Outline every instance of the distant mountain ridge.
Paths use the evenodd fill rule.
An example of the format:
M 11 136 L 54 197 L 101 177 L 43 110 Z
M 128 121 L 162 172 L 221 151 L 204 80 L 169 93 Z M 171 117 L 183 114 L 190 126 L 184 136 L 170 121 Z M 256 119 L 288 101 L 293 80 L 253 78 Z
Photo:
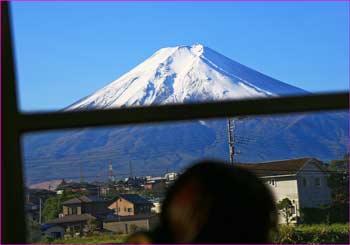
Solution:
M 178 170 L 197 160 L 205 158 L 216 158 L 228 160 L 228 141 L 226 119 L 204 120 L 177 123 L 149 124 L 142 126 L 133 125 L 115 128 L 91 129 L 82 129 L 63 132 L 53 132 L 37 135 L 26 135 L 23 140 L 25 168 L 28 183 L 33 183 L 62 178 L 69 179 L 78 179 L 81 169 L 87 179 L 97 179 L 105 175 L 108 161 L 112 160 L 114 169 L 119 177 L 128 177 L 130 163 L 133 167 L 136 175 L 164 174 L 165 169 Z M 190 46 L 180 46 L 160 49 L 148 59 L 130 71 L 101 89 L 69 106 L 64 110 L 85 110 L 97 108 L 103 109 L 134 106 L 176 103 L 185 103 L 261 97 L 269 97 L 299 94 L 307 94 L 308 92 L 272 78 L 230 59 L 205 46 L 199 44 Z M 348 137 L 348 114 L 344 112 L 336 113 L 321 113 L 241 118 L 237 123 L 237 161 L 254 162 L 306 157 L 313 157 L 323 160 L 333 159 L 346 152 Z

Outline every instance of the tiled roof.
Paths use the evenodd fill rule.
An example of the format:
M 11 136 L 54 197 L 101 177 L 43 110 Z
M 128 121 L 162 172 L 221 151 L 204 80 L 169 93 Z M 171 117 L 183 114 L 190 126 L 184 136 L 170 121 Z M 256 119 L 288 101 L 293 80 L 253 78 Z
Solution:
M 121 194 L 117 196 L 119 196 L 119 197 L 124 199 L 132 203 L 137 204 L 151 204 L 148 200 L 136 194 Z
M 63 205 L 70 204 L 75 204 L 82 203 L 82 202 L 79 198 L 75 197 L 75 198 L 70 199 L 62 203 Z
M 82 214 L 80 215 L 68 215 L 61 218 L 59 218 L 47 221 L 46 224 L 56 224 L 69 223 L 85 221 L 91 220 L 95 220 L 97 218 L 89 214 Z
M 316 163 L 320 161 L 313 158 L 301 158 L 299 159 L 292 159 L 276 161 L 259 163 L 242 163 L 235 165 L 237 166 L 248 169 L 258 176 L 261 177 L 267 176 L 288 175 L 295 175 L 305 164 L 311 160 Z M 318 168 L 319 166 L 323 172 L 322 167 L 318 164 Z
M 56 226 L 56 224 L 52 224 L 44 223 L 46 224 L 42 224 L 40 228 L 41 228 L 42 231 L 44 231 L 51 227 Z
M 83 195 L 85 196 L 77 197 L 73 198 L 66 201 L 62 203 L 63 205 L 72 204 L 86 203 L 97 202 L 104 202 L 106 201 L 96 196 L 87 196 Z

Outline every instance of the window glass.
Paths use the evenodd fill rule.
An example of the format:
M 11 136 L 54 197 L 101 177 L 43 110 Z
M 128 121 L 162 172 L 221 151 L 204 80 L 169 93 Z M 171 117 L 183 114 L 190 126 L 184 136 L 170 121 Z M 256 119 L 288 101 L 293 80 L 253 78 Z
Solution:
M 21 112 L 54 111 L 62 112 L 86 110 L 243 99 L 266 98 L 324 92 L 348 91 L 349 41 L 348 3 L 344 2 L 260 3 L 217 2 L 205 3 L 174 2 L 170 3 L 112 2 L 11 2 L 19 104 Z M 300 198 L 297 210 L 292 210 L 295 222 L 305 215 L 298 209 L 323 207 L 337 214 L 333 217 L 320 217 L 321 223 L 348 223 L 348 215 L 343 214 L 348 204 L 348 169 L 349 111 L 306 113 L 257 117 L 253 116 L 120 126 L 116 127 L 88 128 L 25 134 L 22 138 L 22 153 L 25 182 L 25 206 L 29 241 L 33 243 L 61 242 L 69 236 L 71 243 L 107 242 L 105 233 L 112 234 L 112 242 L 123 241 L 124 237 L 139 229 L 138 225 L 129 225 L 126 220 L 138 219 L 138 210 L 124 206 L 110 209 L 110 203 L 120 195 L 126 195 L 125 203 L 140 200 L 147 203 L 141 210 L 148 224 L 156 224 L 168 189 L 187 167 L 201 159 L 216 159 L 245 167 L 262 179 L 268 178 L 277 201 L 287 197 Z M 311 189 L 295 190 L 296 172 L 306 163 L 330 170 L 326 176 L 330 189 L 325 188 L 322 200 L 312 194 Z M 75 207 L 62 210 L 63 202 L 75 202 L 77 197 L 89 204 L 88 208 L 79 209 Z M 301 186 L 312 186 L 313 179 L 304 177 Z M 302 175 L 325 174 L 311 168 Z M 321 185 L 321 177 L 314 180 L 315 187 Z M 317 239 L 303 242 L 312 244 Z M 134 211 L 132 217 L 124 217 Z M 150 230 L 154 228 L 150 226 L 143 229 Z
M 168 3 L 84 2 L 11 2 L 20 105 L 21 110 L 26 111 L 52 110 L 57 111 L 83 110 L 100 108 L 105 109 L 112 108 L 175 103 L 191 103 L 201 101 L 214 101 L 232 99 L 245 99 L 348 90 L 348 41 L 348 14 L 346 2 L 281 3 L 275 2 L 254 3 L 234 2 L 189 3 L 179 2 Z
M 303 113 L 284 115 L 232 118 L 235 123 L 228 128 L 228 119 L 200 120 L 120 126 L 121 127 L 90 128 L 33 133 L 24 135 L 22 141 L 27 200 L 25 205 L 36 204 L 36 210 L 26 210 L 34 214 L 32 222 L 37 224 L 39 212 L 39 198 L 42 198 L 42 223 L 45 224 L 58 217 L 63 218 L 61 202 L 70 200 L 75 197 L 83 197 L 94 202 L 107 202 L 106 207 L 93 204 L 90 210 L 81 210 L 82 214 L 97 215 L 111 232 L 116 232 L 114 226 L 106 221 L 125 222 L 125 215 L 135 212 L 131 219 L 139 217 L 139 214 L 158 217 L 168 188 L 186 168 L 197 161 L 205 159 L 219 159 L 246 168 L 271 185 L 278 201 L 287 197 L 291 200 L 298 199 L 301 211 L 308 203 L 314 207 L 331 207 L 333 202 L 342 200 L 332 199 L 331 191 L 337 191 L 342 195 L 333 195 L 333 197 L 347 198 L 342 189 L 348 187 L 339 187 L 342 183 L 338 182 L 329 189 L 325 188 L 322 200 L 310 192 L 308 188 L 297 190 L 297 175 L 298 170 L 304 176 L 321 175 L 325 179 L 329 174 L 337 179 L 338 174 L 343 173 L 346 165 L 347 143 L 349 139 L 347 110 L 337 112 Z M 137 198 L 147 199 L 147 208 L 134 209 L 129 206 L 111 207 L 110 203 L 117 200 L 118 195 L 122 195 L 132 203 Z M 230 155 L 229 143 L 232 139 L 234 149 Z M 308 186 L 306 177 L 302 177 L 302 186 Z M 312 177 L 311 184 L 320 182 Z M 322 172 L 319 167 L 326 168 L 329 172 Z M 295 215 L 300 218 L 299 210 Z
M 302 179 L 303 186 L 306 187 L 307 185 L 307 180 L 304 176 Z
M 315 184 L 316 186 L 320 186 L 321 184 L 321 179 L 318 177 L 316 177 L 315 180 Z
M 291 214 L 294 215 L 296 214 L 295 210 L 295 206 L 292 205 L 290 208 Z

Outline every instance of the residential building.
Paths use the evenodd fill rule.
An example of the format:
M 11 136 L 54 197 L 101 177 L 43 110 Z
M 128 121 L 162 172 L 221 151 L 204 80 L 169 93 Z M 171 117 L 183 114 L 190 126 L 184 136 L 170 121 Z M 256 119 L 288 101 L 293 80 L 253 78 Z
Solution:
M 153 205 L 151 202 L 144 198 L 136 194 L 120 194 L 115 198 L 113 202 L 108 208 L 115 211 L 114 212 L 114 213 L 119 216 L 128 216 L 151 213 L 151 209 Z
M 68 234 L 70 236 L 80 236 L 89 231 L 89 224 L 93 223 L 96 225 L 96 229 L 102 229 L 102 220 L 112 213 L 110 209 L 108 209 L 109 202 L 100 198 L 96 196 L 82 196 L 73 198 L 62 203 L 63 209 L 63 214 L 58 218 L 48 221 L 42 226 L 43 234 L 49 236 L 53 238 L 61 238 Z
M 238 164 L 238 166 L 243 167 L 250 170 L 263 180 L 268 186 L 274 195 L 277 202 L 285 198 L 287 198 L 291 200 L 293 204 L 292 210 L 293 216 L 292 222 L 297 222 L 302 208 L 310 207 L 317 208 L 331 203 L 331 190 L 328 186 L 327 181 L 329 174 L 327 170 L 319 160 L 312 158 L 301 158 L 299 159 L 291 159 L 279 161 L 243 164 Z M 279 220 L 281 224 L 284 220 L 281 216 Z
M 65 236 L 70 236 L 72 237 L 77 236 L 81 236 L 89 229 L 87 224 L 97 221 L 96 217 L 89 214 L 81 214 L 79 215 L 70 215 L 59 218 L 54 219 L 47 222 L 41 227 L 42 231 L 42 235 L 45 235 L 54 239 L 59 239 Z M 101 222 L 97 226 L 101 228 Z
M 152 180 L 148 181 L 144 184 L 144 188 L 145 190 L 149 190 L 160 191 L 160 192 L 165 191 L 166 187 L 167 187 L 165 179 L 161 179 L 159 180 Z
M 53 239 L 60 239 L 64 237 L 65 231 L 65 227 L 58 224 L 53 223 L 51 224 L 43 224 L 41 227 L 41 234 L 42 238 L 44 236 L 49 237 Z
M 63 181 L 57 186 L 56 191 L 57 194 L 62 194 L 65 190 L 77 193 L 81 193 L 91 195 L 98 195 L 99 193 L 99 186 L 95 184 L 85 182 L 81 183 L 73 182 L 66 182 L 65 180 L 61 180 Z
M 171 173 L 166 173 L 164 177 L 167 181 L 175 181 L 178 175 L 176 172 L 169 172 Z
M 152 214 L 153 213 L 157 213 L 157 214 L 161 213 L 161 209 L 163 200 L 163 198 L 161 198 L 157 197 L 159 198 L 154 198 L 149 201 L 152 202 L 153 206 L 151 209 Z
M 109 209 L 108 210 L 109 201 L 107 201 L 103 199 L 96 196 L 83 196 L 79 197 L 76 197 L 66 201 L 62 203 L 63 207 L 63 216 L 74 215 L 88 214 L 92 215 L 96 217 L 103 217 L 111 213 Z

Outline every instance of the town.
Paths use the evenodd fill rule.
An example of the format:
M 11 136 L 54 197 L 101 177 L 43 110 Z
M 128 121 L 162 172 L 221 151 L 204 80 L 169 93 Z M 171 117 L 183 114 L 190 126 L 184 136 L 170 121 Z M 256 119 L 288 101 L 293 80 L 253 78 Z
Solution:
M 128 234 L 140 230 L 149 230 L 157 224 L 158 220 L 158 216 L 161 210 L 161 203 L 164 197 L 166 190 L 177 177 L 177 173 L 173 172 L 167 173 L 163 176 L 154 177 L 150 176 L 135 177 L 131 176 L 123 179 L 116 179 L 112 172 L 111 162 L 109 168 L 110 173 L 107 180 L 103 182 L 88 182 L 82 181 L 78 182 L 62 180 L 57 186 L 50 184 L 39 189 L 27 188 L 26 193 L 26 201 L 25 208 L 29 225 L 30 237 L 32 242 L 38 241 L 45 237 L 51 240 L 60 239 L 69 237 L 82 236 L 104 232 L 110 232 L 116 234 Z
M 167 190 L 181 173 L 177 172 L 168 172 L 162 176 L 132 176 L 122 179 L 117 179 L 112 173 L 112 167 L 110 162 L 108 179 L 103 182 L 87 182 L 83 181 L 77 182 L 62 179 L 58 185 L 40 189 L 26 188 L 26 202 L 25 206 L 30 239 L 31 242 L 45 241 L 49 242 L 59 239 L 65 239 L 73 237 L 84 237 L 99 234 L 130 234 L 134 232 L 150 230 L 158 224 L 163 199 Z M 335 197 L 339 197 L 333 190 L 339 190 L 339 186 L 332 188 L 330 181 L 332 176 L 338 178 L 344 173 L 348 180 L 348 160 L 340 160 L 327 164 L 313 158 L 301 158 L 250 164 L 237 163 L 237 166 L 250 170 L 268 185 L 275 197 L 279 211 L 279 224 L 295 225 L 306 223 L 312 223 L 309 213 L 319 209 L 334 209 Z M 345 222 L 333 217 L 327 215 L 328 222 Z M 344 212 L 341 216 L 347 218 Z

